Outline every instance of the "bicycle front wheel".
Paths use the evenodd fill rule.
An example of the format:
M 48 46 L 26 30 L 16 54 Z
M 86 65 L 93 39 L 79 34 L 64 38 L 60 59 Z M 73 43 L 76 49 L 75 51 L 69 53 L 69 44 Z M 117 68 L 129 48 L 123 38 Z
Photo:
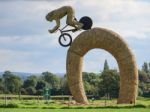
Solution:
M 71 35 L 68 34 L 68 33 L 64 33 L 60 35 L 59 40 L 59 44 L 64 47 L 66 47 L 70 46 L 72 42 L 72 38 Z

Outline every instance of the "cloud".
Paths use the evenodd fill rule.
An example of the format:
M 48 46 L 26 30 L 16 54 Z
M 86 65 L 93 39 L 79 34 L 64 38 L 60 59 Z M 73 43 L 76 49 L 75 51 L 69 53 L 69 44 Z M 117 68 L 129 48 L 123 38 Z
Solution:
M 95 72 L 97 73 L 103 70 L 104 62 L 106 60 L 108 61 L 109 67 L 114 69 L 118 69 L 118 67 L 116 59 L 108 52 L 104 50 L 98 49 L 94 49 L 90 51 L 85 55 L 84 60 L 83 71 L 91 72 Z
M 46 70 L 57 72 L 65 71 L 66 58 L 67 48 L 63 48 L 59 45 L 58 40 L 60 33 L 58 32 L 55 34 L 49 34 L 47 30 L 53 27 L 56 23 L 50 23 L 45 20 L 45 15 L 50 11 L 64 5 L 70 5 L 74 7 L 76 12 L 74 13 L 79 20 L 83 16 L 89 16 L 93 19 L 94 27 L 102 27 L 110 29 L 116 32 L 124 38 L 133 50 L 137 58 L 139 66 L 146 60 L 150 60 L 149 56 L 150 54 L 147 48 L 149 48 L 150 24 L 149 22 L 150 18 L 150 2 L 145 0 L 125 0 L 127 1 L 119 0 L 115 0 L 115 2 L 111 0 L 87 0 L 86 2 L 81 0 L 54 0 L 32 1 L 28 0 L 20 1 L 0 1 L 0 62 L 0 66 L 1 70 L 9 69 L 14 71 L 27 71 L 38 72 Z M 98 71 L 103 68 L 103 63 L 106 58 L 111 67 L 117 67 L 115 60 L 109 53 L 100 50 L 95 50 L 89 52 L 85 57 L 84 71 Z M 74 34 L 70 32 L 73 38 L 74 39 L 80 32 Z M 65 25 L 65 19 L 61 21 L 62 25 L 61 27 Z
M 18 1 L 1 2 L 0 9 L 1 16 L 0 20 L 0 34 L 7 35 L 28 35 L 43 34 L 47 33 L 48 25 L 45 19 L 45 15 L 50 11 L 64 5 L 70 5 L 74 7 L 76 11 L 76 15 L 78 19 L 84 15 L 91 16 L 94 22 L 94 25 L 97 26 L 109 28 L 121 34 L 126 38 L 147 38 L 147 36 L 145 36 L 145 32 L 150 32 L 150 24 L 148 24 L 150 19 L 150 9 L 149 11 L 150 3 L 143 1 L 139 1 L 129 0 L 125 1 L 121 0 L 116 0 L 116 2 L 115 2 L 111 0 L 89 0 L 85 2 L 80 0 L 72 1 L 68 0 L 66 1 L 62 0 L 64 1 Z M 137 35 L 137 32 L 141 33 L 139 34 L 141 35 Z
M 81 1 L 79 1 L 83 8 L 79 8 L 81 6 L 77 6 L 79 9 L 78 12 L 82 11 L 81 13 L 83 14 L 83 12 L 88 15 L 92 17 L 94 22 L 94 25 L 97 26 L 108 28 L 113 30 L 116 32 L 117 32 L 125 38 L 140 38 L 138 39 L 148 38 L 148 37 L 147 33 L 150 32 L 150 26 L 149 22 L 150 18 L 150 1 L 149 3 L 142 1 L 127 0 L 127 1 L 120 0 L 116 0 L 115 2 L 111 0 L 101 0 L 103 1 L 96 0 L 92 1 L 90 0 L 85 3 L 84 3 Z
M 28 51 L 32 52 L 37 51 L 47 51 L 48 49 L 52 49 L 53 47 L 57 48 L 59 46 L 58 42 L 57 37 L 48 35 L 31 35 L 27 36 L 0 36 L 0 48 L 12 50 Z
M 60 58 L 60 54 L 55 53 L 55 57 L 51 52 L 32 52 L 16 51 L 8 50 L 4 49 L 0 49 L 0 66 L 1 70 L 8 70 L 22 72 L 30 72 L 34 73 L 47 71 L 56 72 L 65 72 L 65 58 Z M 62 55 L 64 55 L 63 52 Z

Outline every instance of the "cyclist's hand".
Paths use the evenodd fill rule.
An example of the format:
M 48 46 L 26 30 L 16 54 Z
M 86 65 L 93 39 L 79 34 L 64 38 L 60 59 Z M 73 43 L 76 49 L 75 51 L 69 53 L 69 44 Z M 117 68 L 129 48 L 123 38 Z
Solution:
M 47 30 L 51 33 L 55 32 L 52 30 L 51 30 Z

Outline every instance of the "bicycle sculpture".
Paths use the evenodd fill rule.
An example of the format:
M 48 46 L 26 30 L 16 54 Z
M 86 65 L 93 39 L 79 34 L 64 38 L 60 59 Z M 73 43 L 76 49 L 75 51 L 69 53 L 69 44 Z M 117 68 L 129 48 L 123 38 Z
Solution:
M 72 42 L 72 38 L 70 34 L 66 32 L 71 32 L 69 31 L 75 32 L 81 30 L 81 29 L 86 30 L 91 29 L 93 23 L 90 17 L 85 16 L 83 17 L 78 21 L 77 20 L 74 15 L 74 9 L 72 7 L 68 6 L 64 6 L 60 8 L 52 11 L 46 15 L 46 17 L 47 21 L 51 21 L 50 22 L 54 20 L 56 21 L 56 26 L 52 29 L 48 31 L 51 33 L 53 33 L 57 31 L 58 30 L 60 31 L 61 35 L 59 37 L 58 41 L 61 46 L 65 47 L 70 46 Z M 65 16 L 67 15 L 66 25 L 67 23 L 67 25 L 61 29 L 59 29 L 60 25 L 60 19 L 64 17 Z M 65 30 L 65 29 L 68 25 L 74 27 L 73 29 Z

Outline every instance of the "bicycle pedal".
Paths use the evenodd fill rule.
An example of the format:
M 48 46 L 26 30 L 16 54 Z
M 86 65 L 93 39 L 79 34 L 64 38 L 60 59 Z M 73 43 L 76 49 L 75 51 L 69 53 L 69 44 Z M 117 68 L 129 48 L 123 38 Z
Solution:
M 75 29 L 73 30 L 71 31 L 74 32 L 78 31 L 79 30 Z

